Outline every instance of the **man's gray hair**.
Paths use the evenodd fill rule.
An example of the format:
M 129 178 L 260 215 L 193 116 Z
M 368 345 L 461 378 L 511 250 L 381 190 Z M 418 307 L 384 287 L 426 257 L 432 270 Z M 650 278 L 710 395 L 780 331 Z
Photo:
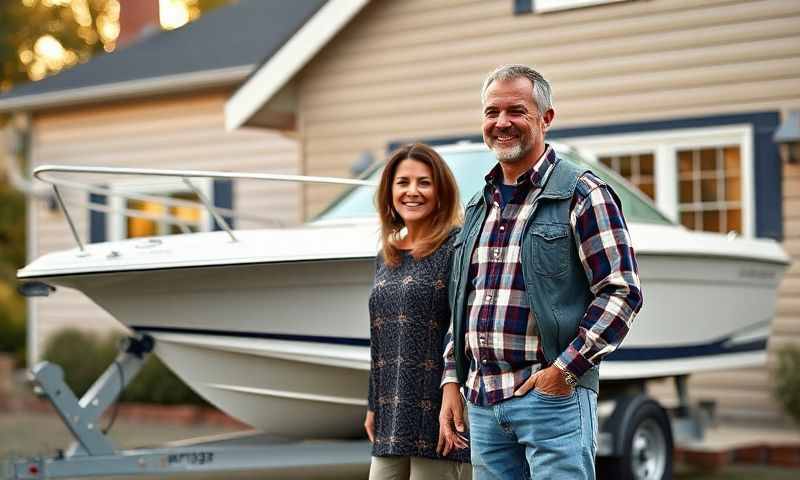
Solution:
M 540 112 L 543 113 L 552 108 L 553 102 L 551 88 L 549 84 L 540 73 L 525 65 L 517 64 L 502 65 L 488 75 L 483 84 L 481 92 L 481 97 L 482 105 L 486 100 L 486 93 L 491 84 L 496 81 L 504 81 L 513 80 L 519 78 L 526 78 L 533 84 L 533 100 Z

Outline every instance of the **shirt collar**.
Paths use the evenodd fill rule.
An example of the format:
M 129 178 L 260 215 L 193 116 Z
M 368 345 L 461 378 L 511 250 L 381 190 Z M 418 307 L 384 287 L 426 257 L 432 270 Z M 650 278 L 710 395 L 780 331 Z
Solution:
M 521 185 L 528 179 L 534 187 L 541 187 L 542 180 L 545 178 L 550 169 L 554 166 L 557 161 L 555 150 L 547 143 L 545 150 L 533 166 L 517 178 L 516 185 Z M 493 186 L 497 186 L 502 182 L 503 176 L 500 164 L 498 162 L 485 177 L 487 184 Z

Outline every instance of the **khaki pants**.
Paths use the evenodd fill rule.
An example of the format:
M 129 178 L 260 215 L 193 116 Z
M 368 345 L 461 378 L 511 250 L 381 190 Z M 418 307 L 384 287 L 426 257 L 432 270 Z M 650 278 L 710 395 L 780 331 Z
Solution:
M 457 480 L 461 479 L 462 463 L 453 461 L 431 459 L 416 457 L 373 457 L 370 469 L 369 480 Z M 462 470 L 469 470 L 469 465 L 468 468 Z

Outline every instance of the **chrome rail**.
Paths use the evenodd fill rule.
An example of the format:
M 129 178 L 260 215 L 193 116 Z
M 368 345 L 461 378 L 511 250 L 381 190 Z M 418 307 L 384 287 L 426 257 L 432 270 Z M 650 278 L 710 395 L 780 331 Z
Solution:
M 79 235 L 74 221 L 60 192 L 59 187 L 83 190 L 90 193 L 155 202 L 168 206 L 203 206 L 208 213 L 227 234 L 233 242 L 238 241 L 224 215 L 245 218 L 233 210 L 214 206 L 204 193 L 192 183 L 190 179 L 211 179 L 252 180 L 314 184 L 342 185 L 359 187 L 364 186 L 375 187 L 375 183 L 366 180 L 331 177 L 257 173 L 190 170 L 130 168 L 116 167 L 96 167 L 61 165 L 43 165 L 33 170 L 33 177 L 40 181 L 50 184 L 53 189 L 57 202 L 64 214 L 73 236 L 81 252 L 85 251 L 85 247 Z M 57 178 L 57 174 L 88 174 L 178 178 L 198 196 L 200 202 L 122 191 L 86 182 Z M 183 231 L 187 231 L 189 225 L 186 221 L 165 213 L 160 215 L 123 208 L 117 209 L 104 205 L 88 202 L 81 205 L 89 210 L 121 214 L 130 217 L 160 220 L 180 227 Z

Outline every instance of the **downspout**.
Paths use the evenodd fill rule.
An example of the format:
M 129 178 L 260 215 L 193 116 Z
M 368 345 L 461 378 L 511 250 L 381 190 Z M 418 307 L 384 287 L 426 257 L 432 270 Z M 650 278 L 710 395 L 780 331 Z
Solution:
M 6 142 L 6 148 L 0 152 L 0 169 L 4 170 L 11 186 L 28 197 L 52 201 L 52 194 L 49 188 L 43 185 L 36 187 L 22 171 L 31 164 L 32 128 L 31 115 L 27 113 L 18 113 L 13 115 L 4 130 L 4 134 Z

